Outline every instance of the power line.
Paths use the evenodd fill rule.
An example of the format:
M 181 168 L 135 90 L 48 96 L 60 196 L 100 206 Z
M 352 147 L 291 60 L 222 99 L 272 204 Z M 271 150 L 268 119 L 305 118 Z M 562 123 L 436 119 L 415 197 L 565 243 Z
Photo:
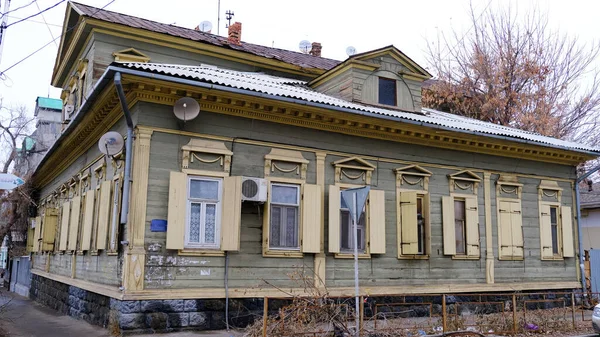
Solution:
M 19 10 L 27 7 L 31 5 L 37 1 L 38 0 L 34 0 L 27 4 L 6 12 L 1 14 L 0 18 L 7 14 L 12 13 Z
M 28 20 L 28 22 L 32 23 L 45 24 L 45 25 L 57 27 L 62 28 L 62 25 L 50 23 L 46 23 L 41 21 L 32 20 Z M 23 18 L 20 17 L 17 17 L 10 15 L 9 14 L 8 18 L 15 19 L 19 20 Z
M 6 76 L 5 73 L 19 64 L 23 62 L 43 49 L 54 42 L 56 40 L 60 38 L 65 34 L 69 32 L 78 27 L 81 23 L 85 22 L 87 18 L 84 17 L 84 18 L 72 27 L 68 29 L 62 34 L 58 36 L 52 40 L 36 50 L 2 71 L 0 71 L 0 76 Z M 89 17 L 93 16 L 101 10 L 105 9 L 107 7 L 111 4 L 117 0 L 111 0 L 105 5 L 101 8 L 100 8 Z
M 46 20 L 44 14 L 43 16 L 43 12 L 40 12 L 43 20 L 46 25 L 47 28 L 50 34 L 53 39 L 55 45 L 58 47 L 58 45 L 56 42 L 56 38 L 54 38 L 54 36 Z M 38 0 L 34 0 L 35 3 L 39 11 L 41 11 L 41 9 L 37 1 Z
M 37 13 L 26 17 L 22 19 L 12 23 L 6 26 L 6 28 L 10 27 L 21 22 L 25 21 L 38 15 L 42 14 L 47 11 L 51 9 L 56 7 L 62 3 L 66 1 L 67 0 L 62 0 L 57 3 Z

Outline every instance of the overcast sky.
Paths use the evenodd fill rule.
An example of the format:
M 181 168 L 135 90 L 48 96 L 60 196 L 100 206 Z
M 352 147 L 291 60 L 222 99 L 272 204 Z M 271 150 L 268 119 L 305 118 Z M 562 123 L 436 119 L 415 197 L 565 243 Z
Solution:
M 235 14 L 233 21 L 242 22 L 242 41 L 298 51 L 298 44 L 302 39 L 323 44 L 322 56 L 342 60 L 346 58 L 345 47 L 354 46 L 358 53 L 393 44 L 418 63 L 426 67 L 425 52 L 428 42 L 435 41 L 438 35 L 451 29 L 464 32 L 470 29 L 468 18 L 469 0 L 430 0 L 396 1 L 372 0 L 368 1 L 314 0 L 293 1 L 271 0 L 221 0 L 221 14 L 220 35 L 226 35 L 225 21 L 225 10 L 232 10 Z M 61 91 L 50 86 L 50 80 L 60 39 L 6 72 L 6 79 L 0 85 L 0 95 L 4 106 L 26 105 L 32 111 L 37 96 L 59 97 Z M 171 24 L 193 28 L 205 19 L 213 23 L 213 34 L 217 31 L 217 0 L 116 0 L 105 9 Z M 66 5 L 66 1 L 43 14 L 9 27 L 6 32 L 0 64 L 0 71 L 3 71 L 53 39 L 60 36 Z M 591 42 L 599 38 L 600 22 L 597 17 L 600 7 L 600 1 L 565 0 L 540 1 L 518 1 L 519 12 L 537 8 L 547 13 L 552 26 L 579 38 L 584 42 Z M 22 6 L 27 6 L 9 14 L 9 24 L 54 5 L 61 0 L 11 0 L 10 11 Z M 477 13 L 488 7 L 508 6 L 509 1 L 494 0 L 471 0 Z M 80 0 L 80 2 L 97 7 L 105 6 L 111 0 Z M 0 0 L 3 14 L 5 0 Z

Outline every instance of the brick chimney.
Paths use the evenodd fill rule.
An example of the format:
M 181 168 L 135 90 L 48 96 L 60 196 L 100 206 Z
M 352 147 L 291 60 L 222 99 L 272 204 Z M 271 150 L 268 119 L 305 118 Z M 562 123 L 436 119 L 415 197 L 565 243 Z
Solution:
M 312 42 L 312 47 L 309 53 L 314 56 L 319 57 L 321 57 L 321 50 L 322 48 L 321 43 L 316 42 Z
M 242 24 L 239 22 L 235 22 L 235 23 L 230 25 L 228 29 L 228 42 L 231 44 L 235 44 L 240 45 L 241 43 Z

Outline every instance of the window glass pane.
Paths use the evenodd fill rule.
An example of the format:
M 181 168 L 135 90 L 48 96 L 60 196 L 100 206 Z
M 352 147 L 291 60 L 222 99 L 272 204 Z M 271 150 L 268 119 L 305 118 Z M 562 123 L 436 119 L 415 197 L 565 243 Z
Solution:
M 215 243 L 215 239 L 216 235 L 215 236 L 216 224 L 216 204 L 206 204 L 205 227 L 205 233 L 204 235 L 205 239 L 205 243 Z
M 349 211 L 345 210 L 341 210 L 340 213 L 341 235 L 341 249 L 352 249 L 353 246 L 351 242 L 351 220 L 350 216 Z
M 379 78 L 379 103 L 382 104 L 395 106 L 397 105 L 396 100 L 396 81 L 392 79 Z
M 189 231 L 189 242 L 198 243 L 200 242 L 200 237 L 201 215 L 201 209 L 202 204 L 198 203 L 191 203 L 191 210 Z
M 418 254 L 425 254 L 425 248 L 424 250 L 425 242 L 425 219 L 423 215 L 423 199 L 418 197 L 417 202 L 417 224 L 418 246 Z
M 559 254 L 558 245 L 558 233 L 557 212 L 557 208 L 555 207 L 551 207 L 550 210 L 551 224 L 552 246 L 552 250 L 554 255 L 558 255 Z
M 270 244 L 271 247 L 281 247 L 280 241 L 281 233 L 281 219 L 282 207 L 278 206 L 271 206 L 271 213 Z
M 456 250 L 456 254 L 466 254 L 465 239 L 465 200 L 454 200 L 455 222 L 455 230 Z
M 298 186 L 292 186 L 272 185 L 272 202 L 276 203 L 291 204 L 298 204 Z
M 297 212 L 297 208 L 293 207 L 287 207 L 286 210 L 286 229 L 285 227 L 286 235 L 285 242 L 287 247 L 298 247 L 298 237 L 297 222 L 298 224 L 297 217 L 298 219 Z
M 196 198 L 214 200 L 218 200 L 219 190 L 218 191 L 219 185 L 219 181 L 207 180 L 192 179 L 190 182 L 190 198 Z

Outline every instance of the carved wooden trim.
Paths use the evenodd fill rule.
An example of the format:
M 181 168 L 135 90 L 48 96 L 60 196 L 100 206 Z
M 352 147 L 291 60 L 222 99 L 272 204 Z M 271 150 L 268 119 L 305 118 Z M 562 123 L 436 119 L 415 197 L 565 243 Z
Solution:
M 355 180 L 362 179 L 363 183 L 360 183 L 360 185 L 370 185 L 373 171 L 375 170 L 376 166 L 361 158 L 357 157 L 350 157 L 335 161 L 331 164 L 335 167 L 335 183 L 341 183 L 344 176 L 351 180 Z M 352 175 L 348 173 L 345 169 L 356 170 L 363 171 L 357 175 Z M 348 164 L 353 161 L 357 162 L 361 165 L 354 165 Z
M 502 174 L 499 178 L 496 183 L 496 193 L 497 197 L 501 197 L 502 193 L 510 195 L 513 194 L 519 199 L 523 198 L 522 197 L 522 190 L 523 184 L 519 183 L 516 175 L 508 175 Z
M 309 161 L 303 157 L 301 152 L 276 148 L 272 148 L 269 154 L 265 155 L 264 176 L 265 178 L 270 176 L 276 170 L 285 173 L 295 172 L 301 179 L 305 180 Z M 277 165 L 277 162 L 296 164 L 296 166 L 289 168 L 284 168 Z
M 563 189 L 559 186 L 557 181 L 549 180 L 541 180 L 538 186 L 538 199 L 542 202 L 543 196 L 553 198 L 559 203 L 561 202 L 562 193 Z
M 219 161 L 220 165 L 223 169 L 223 172 L 229 173 L 231 168 L 231 159 L 233 152 L 228 149 L 223 142 L 219 142 L 197 138 L 192 138 L 188 143 L 182 147 L 183 156 L 182 163 L 182 169 L 189 169 L 189 164 L 197 160 L 206 163 L 213 163 Z M 207 154 L 212 155 L 209 157 L 204 157 L 200 154 Z
M 396 187 L 399 188 L 406 183 L 406 184 L 411 185 L 417 185 L 417 184 L 423 188 L 423 190 L 428 190 L 429 177 L 434 174 L 418 165 L 410 165 L 403 167 L 394 169 L 396 176 Z
M 116 62 L 137 62 L 146 63 L 150 61 L 150 57 L 134 48 L 128 48 L 112 53 L 112 55 Z
M 478 187 L 481 182 L 481 178 L 474 173 L 468 170 L 463 170 L 452 174 L 448 174 L 449 181 L 449 185 L 450 193 L 458 192 L 462 194 L 464 190 L 465 191 L 471 190 L 473 194 L 477 195 Z

